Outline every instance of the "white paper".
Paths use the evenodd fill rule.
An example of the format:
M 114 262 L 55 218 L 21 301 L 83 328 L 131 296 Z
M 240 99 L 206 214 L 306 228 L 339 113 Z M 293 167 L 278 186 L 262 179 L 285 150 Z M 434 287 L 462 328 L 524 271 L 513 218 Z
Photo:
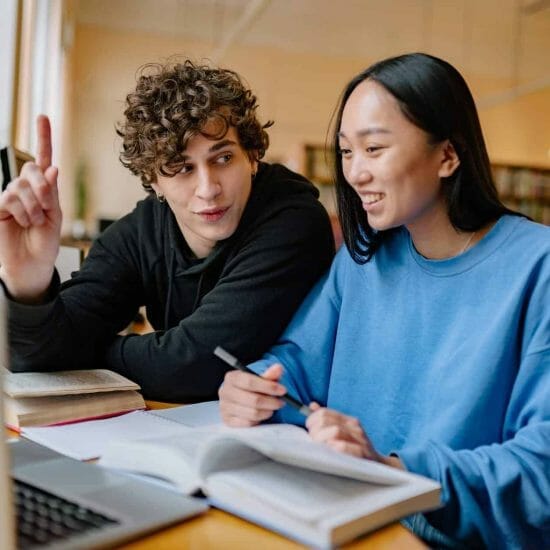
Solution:
M 202 427 L 222 424 L 218 400 L 196 404 L 163 409 L 157 409 L 147 412 L 166 419 L 172 420 L 184 425 L 191 427 Z
M 58 426 L 22 428 L 22 436 L 73 458 L 81 460 L 87 460 L 100 457 L 108 445 L 113 441 L 120 441 L 174 436 L 190 427 L 208 426 L 220 423 L 218 402 L 210 402 L 167 409 L 148 411 L 136 411 L 107 419 L 87 421 Z

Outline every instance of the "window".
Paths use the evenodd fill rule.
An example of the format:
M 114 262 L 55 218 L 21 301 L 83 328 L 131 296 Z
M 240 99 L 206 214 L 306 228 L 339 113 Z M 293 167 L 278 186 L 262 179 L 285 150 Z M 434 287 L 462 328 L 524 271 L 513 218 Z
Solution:
M 15 64 L 17 31 L 17 22 L 18 0 L 3 0 L 0 4 L 0 147 L 9 144 L 12 140 L 13 135 L 14 113 Z
M 0 0 L 0 148 L 7 145 L 14 145 L 20 150 L 29 152 L 35 150 L 35 139 L 34 124 L 38 113 L 45 113 L 57 119 L 62 101 L 61 71 L 63 55 L 62 44 L 62 0 Z
M 36 116 L 41 113 L 49 114 L 52 119 L 57 119 L 61 102 L 60 81 L 62 54 L 61 35 L 62 13 L 62 0 L 22 0 L 22 20 L 18 63 L 19 69 L 19 80 L 17 94 L 17 110 L 15 123 L 15 146 L 24 151 L 35 151 L 35 129 Z

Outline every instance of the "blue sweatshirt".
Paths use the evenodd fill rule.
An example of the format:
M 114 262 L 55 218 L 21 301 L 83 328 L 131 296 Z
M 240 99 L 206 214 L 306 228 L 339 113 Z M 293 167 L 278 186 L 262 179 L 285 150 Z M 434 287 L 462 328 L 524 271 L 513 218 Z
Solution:
M 517 217 L 503 216 L 479 243 L 462 255 L 444 260 L 428 260 L 417 253 L 405 228 L 398 230 L 365 266 L 354 263 L 345 247 L 340 250 L 328 275 L 315 286 L 278 343 L 253 369 L 260 373 L 276 360 L 286 366 L 282 383 L 306 404 L 313 400 L 358 419 L 380 453 L 396 452 L 408 470 L 435 479 L 442 485 L 443 508 L 426 516 L 432 525 L 454 539 L 473 545 L 485 545 L 491 548 L 550 548 L 550 228 Z M 287 406 L 275 415 L 275 420 L 303 424 L 303 418 Z

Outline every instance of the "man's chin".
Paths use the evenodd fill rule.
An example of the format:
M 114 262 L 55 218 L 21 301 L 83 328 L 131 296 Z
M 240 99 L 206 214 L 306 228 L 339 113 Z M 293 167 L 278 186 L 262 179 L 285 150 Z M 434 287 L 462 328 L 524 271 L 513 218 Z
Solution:
M 217 242 L 223 241 L 228 239 L 236 232 L 236 227 L 232 227 L 230 228 L 226 228 L 211 232 L 203 235 L 206 239 Z

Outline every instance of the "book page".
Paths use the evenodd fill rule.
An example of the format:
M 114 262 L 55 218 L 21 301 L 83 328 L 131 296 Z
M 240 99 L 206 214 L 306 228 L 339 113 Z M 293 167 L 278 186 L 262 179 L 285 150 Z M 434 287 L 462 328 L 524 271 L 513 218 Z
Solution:
M 209 432 L 180 427 L 180 431 L 169 436 L 126 441 L 112 442 L 104 451 L 99 461 L 101 466 L 152 476 L 170 481 L 181 491 L 186 494 L 191 494 L 202 488 L 203 484 L 197 464 L 201 446 L 213 435 Z M 242 464 L 246 465 L 247 461 L 243 459 Z
M 166 422 L 157 426 L 165 430 L 173 428 L 175 432 L 166 434 L 161 437 L 145 437 L 119 441 L 111 441 L 103 451 L 98 464 L 105 466 L 158 477 L 170 481 L 186 493 L 204 487 L 205 476 L 212 470 L 221 471 L 245 468 L 266 460 L 265 455 L 235 439 L 223 437 L 228 433 L 239 431 L 220 424 L 212 425 L 204 429 L 189 428 L 175 422 Z M 141 413 L 141 418 L 146 421 L 145 416 L 159 419 L 156 414 Z
M 298 466 L 316 471 L 374 483 L 387 484 L 397 484 L 406 482 L 409 474 L 370 460 L 358 458 L 335 451 L 323 444 L 312 441 L 307 432 L 295 426 L 280 424 L 272 424 L 243 429 L 227 428 L 219 433 L 215 440 L 204 448 L 204 454 L 211 455 L 201 460 L 208 465 L 203 474 L 206 475 L 215 469 L 217 464 L 223 464 L 223 453 L 227 452 L 232 446 L 249 446 L 276 461 L 286 464 Z
M 31 397 L 55 395 L 65 395 L 124 390 L 137 390 L 139 386 L 119 374 L 103 369 L 62 371 L 47 373 L 30 372 L 26 373 L 9 373 L 3 375 L 4 392 L 12 397 Z
M 375 485 L 295 467 L 291 467 L 265 459 L 252 464 L 247 464 L 235 469 L 210 474 L 206 483 L 207 493 L 215 496 L 221 483 L 232 488 L 236 500 L 241 493 L 247 493 L 288 515 L 310 523 L 322 520 L 325 516 L 343 508 L 353 507 L 355 501 L 385 489 Z
M 208 500 L 212 505 L 297 540 L 308 546 L 328 548 L 337 547 L 359 535 L 411 514 L 436 508 L 440 506 L 440 488 L 438 484 L 425 478 L 414 475 L 409 483 L 397 485 L 380 485 L 350 480 L 281 465 L 265 459 L 264 462 L 246 470 L 226 471 L 212 474 L 207 481 Z
M 133 473 L 154 477 L 169 481 L 185 494 L 192 494 L 200 489 L 201 483 L 195 472 L 193 460 L 196 455 L 196 444 L 191 438 L 183 444 L 176 438 L 163 438 L 155 442 L 153 441 L 135 440 L 131 442 L 114 442 L 108 447 L 98 463 L 102 467 L 118 469 Z

